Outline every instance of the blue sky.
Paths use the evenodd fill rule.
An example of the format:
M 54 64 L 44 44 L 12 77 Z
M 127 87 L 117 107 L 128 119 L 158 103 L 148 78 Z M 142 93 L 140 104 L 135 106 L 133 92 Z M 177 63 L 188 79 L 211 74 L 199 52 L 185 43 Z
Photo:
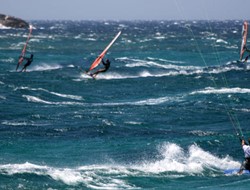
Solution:
M 22 18 L 28 20 L 72 20 L 178 20 L 182 19 L 189 20 L 195 20 L 199 19 L 214 20 L 237 19 L 245 20 L 250 20 L 250 0 L 1 0 L 0 13 L 6 14 Z

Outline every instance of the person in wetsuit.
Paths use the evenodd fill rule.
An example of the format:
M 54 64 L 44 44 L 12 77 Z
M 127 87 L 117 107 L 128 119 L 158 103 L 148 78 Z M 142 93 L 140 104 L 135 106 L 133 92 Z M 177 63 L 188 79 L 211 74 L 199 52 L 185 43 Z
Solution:
M 243 62 L 243 63 L 247 62 L 248 59 L 250 55 L 250 51 L 245 45 L 243 48 L 247 53 L 248 51 L 248 54 Z
M 33 54 L 31 54 L 30 58 L 24 57 L 22 58 L 28 61 L 26 63 L 24 66 L 21 71 L 21 72 L 26 71 L 26 69 L 33 61 Z
M 250 172 L 250 145 L 246 144 L 245 140 L 243 139 L 239 139 L 241 140 L 242 148 L 244 152 L 244 161 L 243 161 L 239 171 L 238 174 L 242 174 L 243 172 L 243 170 L 249 170 Z M 250 143 L 250 138 L 248 140 Z
M 102 58 L 102 63 L 104 66 L 104 68 L 102 68 L 91 74 L 90 75 L 95 78 L 99 73 L 105 72 L 109 69 L 110 65 L 110 62 L 108 58 L 105 63 L 103 59 Z

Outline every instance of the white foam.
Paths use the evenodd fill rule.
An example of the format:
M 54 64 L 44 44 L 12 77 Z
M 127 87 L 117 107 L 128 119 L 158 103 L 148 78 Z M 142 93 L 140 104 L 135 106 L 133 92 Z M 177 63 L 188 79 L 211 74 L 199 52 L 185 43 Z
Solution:
M 82 100 L 84 99 L 80 96 L 65 94 L 63 94 L 51 91 L 51 92 L 45 89 L 41 88 L 37 88 L 23 87 L 18 87 L 13 90 L 20 90 L 18 89 L 24 90 L 28 89 L 26 90 L 37 91 L 42 91 L 55 95 L 60 97 L 67 98 L 75 100 Z
M 56 181 L 60 181 L 68 185 L 74 186 L 80 184 L 84 184 L 89 187 L 96 189 L 118 189 L 131 188 L 131 186 L 121 179 L 119 179 L 119 175 L 120 171 L 119 168 L 113 169 L 110 167 L 100 167 L 96 168 L 91 166 L 86 168 L 86 167 L 72 169 L 68 168 L 56 168 L 47 166 L 43 166 L 32 164 L 28 162 L 22 164 L 14 164 L 0 165 L 0 173 L 4 175 L 25 174 L 34 174 L 40 176 L 49 176 Z M 118 176 L 105 176 L 105 172 L 107 174 L 113 174 Z
M 46 170 L 49 168 L 45 166 L 41 166 L 33 164 L 27 162 L 23 164 L 13 164 L 1 165 L 0 168 L 1 170 L 6 172 L 9 176 L 10 175 L 21 173 L 38 173 L 35 171 L 41 171 Z
M 118 58 L 118 60 L 126 61 L 131 63 L 128 63 L 124 66 L 132 68 L 133 67 L 146 67 L 151 68 L 153 67 L 167 69 L 174 69 L 178 71 L 182 70 L 189 71 L 193 70 L 202 69 L 202 67 L 192 66 L 182 66 L 170 64 L 161 64 L 154 61 L 161 61 L 173 63 L 185 63 L 181 61 L 164 60 L 164 59 L 159 60 L 152 58 L 147 58 L 151 61 L 136 59 L 131 59 L 124 57 L 122 58 Z
M 40 98 L 33 96 L 27 95 L 23 95 L 21 96 L 27 99 L 27 101 L 36 103 L 40 103 L 52 105 L 85 105 L 85 104 L 78 102 L 54 102 L 43 100 Z
M 119 79 L 127 79 L 138 78 L 141 76 L 135 75 L 127 75 L 121 74 L 114 72 L 107 72 L 109 73 L 101 74 L 103 73 L 98 74 L 98 77 L 97 75 L 96 80 L 111 80 L 116 79 L 114 80 Z M 80 77 L 83 79 L 91 79 L 93 78 L 85 74 L 81 74 Z M 74 81 L 78 81 L 76 82 L 83 81 L 80 79 L 74 79 Z
M 157 105 L 162 104 L 166 102 L 179 101 L 179 98 L 175 97 L 174 98 L 170 97 L 161 97 L 157 98 L 152 98 L 148 99 L 135 102 L 134 101 L 134 105 Z
M 13 122 L 7 121 L 3 121 L 2 124 L 4 125 L 17 126 L 23 126 L 28 125 L 27 122 Z
M 63 68 L 62 66 L 57 64 L 53 64 L 49 65 L 49 64 L 44 63 L 42 64 L 36 65 L 32 67 L 32 68 L 28 70 L 28 72 L 35 71 L 42 71 L 51 70 L 55 70 Z
M 51 177 L 55 180 L 61 181 L 69 185 L 75 185 L 80 182 L 84 180 L 82 178 L 81 173 L 71 169 L 62 169 L 52 168 L 47 166 L 43 166 L 32 164 L 27 162 L 23 164 L 13 164 L 1 165 L 0 168 L 1 172 L 5 172 L 6 173 L 9 175 L 20 174 L 28 173 L 29 174 L 34 174 L 38 175 L 45 176 L 47 175 Z
M 155 61 L 159 61 L 164 62 L 177 64 L 180 63 L 182 64 L 186 62 L 182 61 L 170 60 L 159 58 L 148 57 L 147 59 Z
M 190 93 L 191 95 L 196 94 L 230 94 L 234 93 L 232 94 L 241 93 L 250 93 L 250 89 L 244 88 L 234 87 L 236 88 L 222 88 L 218 89 L 210 87 L 208 87 L 203 90 L 195 91 Z
M 209 152 L 202 149 L 195 144 L 191 145 L 187 150 L 176 144 L 172 143 L 165 143 L 158 148 L 160 158 L 151 160 L 134 162 L 127 165 L 118 164 L 110 163 L 112 164 L 88 165 L 82 166 L 75 168 L 61 168 L 51 167 L 44 165 L 38 165 L 27 162 L 23 164 L 14 164 L 0 165 L 0 171 L 1 175 L 29 174 L 33 174 L 41 176 L 48 176 L 57 181 L 60 181 L 68 185 L 73 185 L 84 184 L 87 188 L 102 189 L 132 189 L 139 188 L 132 184 L 128 184 L 127 177 L 132 176 L 140 177 L 147 176 L 157 176 L 162 173 L 169 172 L 164 176 L 171 178 L 176 178 L 185 176 L 200 175 L 205 175 L 214 176 L 214 174 L 221 175 L 222 171 L 227 169 L 240 167 L 240 163 L 233 160 L 228 156 L 221 158 Z M 203 172 L 208 170 L 211 172 Z
M 70 169 L 53 169 L 48 172 L 48 173 L 53 179 L 59 181 L 59 180 L 64 182 L 65 184 L 72 185 L 77 185 L 77 184 L 82 182 L 84 181 L 83 177 L 79 171 L 77 171 Z
M 90 104 L 93 106 L 111 106 L 128 105 L 136 105 L 140 106 L 149 105 L 158 105 L 162 104 L 166 102 L 176 102 L 182 100 L 178 97 L 160 97 L 158 98 L 151 98 L 143 100 L 136 101 L 130 102 L 123 102 L 119 103 L 121 102 L 104 103 L 98 103 Z
M 63 94 L 58 93 L 54 92 L 48 92 L 50 93 L 57 96 L 71 99 L 78 100 L 82 100 L 84 99 L 80 96 L 73 95 Z
M 39 44 L 40 40 L 39 39 L 35 39 L 33 38 L 28 41 L 33 42 L 38 42 Z
M 162 40 L 166 38 L 165 36 L 156 36 L 155 39 L 160 40 Z
M 250 109 L 244 108 L 242 109 L 241 110 L 241 111 L 246 112 L 250 112 Z
M 222 39 L 218 39 L 217 38 L 216 43 L 221 43 L 228 44 L 228 42 Z
M 30 102 L 40 103 L 49 104 L 55 104 L 57 103 L 46 101 L 45 101 L 37 97 L 28 95 L 23 95 L 21 96 L 25 98 Z
M 46 126 L 46 124 L 39 124 L 32 121 L 19 121 L 13 120 L 15 121 L 3 121 L 2 123 L 3 125 L 12 126 L 29 126 L 27 125 L 32 126 Z
M 233 161 L 230 157 L 219 158 L 219 157 L 205 151 L 196 145 L 191 145 L 187 151 L 182 148 L 176 144 L 171 143 L 167 143 L 162 145 L 159 149 L 160 154 L 162 155 L 162 159 L 157 161 L 152 162 L 148 161 L 141 166 L 137 167 L 145 172 L 159 173 L 166 172 L 188 173 L 188 175 L 197 174 L 203 174 L 203 171 L 206 169 L 214 170 L 214 168 L 218 170 L 223 170 L 231 168 L 239 168 L 241 163 Z
M 130 121 L 126 122 L 125 123 L 133 125 L 141 125 L 142 123 L 143 122 Z
M 98 41 L 94 38 L 86 38 L 83 40 L 90 41 Z
M 233 64 L 230 62 L 227 63 L 226 66 L 211 67 L 189 66 L 191 65 L 187 66 L 175 65 L 178 64 L 182 64 L 186 62 L 161 59 L 153 58 L 149 57 L 147 58 L 148 60 L 135 59 L 126 57 L 121 57 L 116 60 L 119 60 L 125 62 L 125 67 L 133 68 L 136 67 L 156 68 L 160 68 L 164 69 L 157 73 L 148 74 L 147 76 L 153 77 L 154 76 L 158 77 L 167 76 L 186 75 L 201 74 L 206 74 L 208 73 L 213 74 L 217 74 L 226 72 L 234 70 L 244 70 L 244 68 L 235 64 Z M 247 70 L 249 70 L 250 68 L 250 64 L 246 65 Z M 142 77 L 144 76 L 143 74 Z
M 72 64 L 71 64 L 66 67 L 70 68 L 74 68 L 76 67 Z

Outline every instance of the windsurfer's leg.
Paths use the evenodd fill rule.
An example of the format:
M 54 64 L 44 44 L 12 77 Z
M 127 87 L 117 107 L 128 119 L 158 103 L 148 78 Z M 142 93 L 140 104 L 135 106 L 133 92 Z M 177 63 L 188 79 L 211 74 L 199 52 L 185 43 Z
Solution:
M 94 77 L 96 77 L 98 74 L 106 71 L 106 69 L 100 69 L 91 75 Z
M 250 55 L 246 56 L 245 60 L 243 61 L 244 63 L 247 62 L 247 61 L 249 57 L 249 56 Z
M 20 71 L 22 72 L 26 72 L 26 67 L 28 66 L 24 66 L 22 70 Z

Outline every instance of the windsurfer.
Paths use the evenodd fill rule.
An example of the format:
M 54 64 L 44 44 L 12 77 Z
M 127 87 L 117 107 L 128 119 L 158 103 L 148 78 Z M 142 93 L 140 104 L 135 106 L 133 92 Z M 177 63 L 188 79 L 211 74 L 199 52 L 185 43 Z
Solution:
M 245 46 L 242 48 L 246 51 L 244 52 L 248 52 L 248 54 L 243 62 L 243 63 L 247 62 L 248 59 L 250 55 L 250 50 Z
M 104 66 L 104 68 L 102 68 L 93 73 L 90 74 L 91 76 L 95 78 L 99 73 L 106 72 L 109 68 L 110 67 L 110 63 L 109 58 L 108 60 L 107 58 L 105 63 L 103 59 L 102 58 L 102 63 Z
M 245 158 L 244 161 L 243 161 L 239 171 L 238 174 L 242 174 L 243 172 L 243 170 L 249 170 L 250 172 L 250 145 L 247 145 L 244 139 L 241 138 L 242 150 L 243 148 Z M 250 144 L 250 137 L 248 140 Z
M 24 66 L 21 71 L 21 72 L 26 71 L 26 69 L 33 61 L 33 54 L 31 54 L 29 58 L 27 57 L 23 57 L 23 59 L 27 60 L 26 64 Z

